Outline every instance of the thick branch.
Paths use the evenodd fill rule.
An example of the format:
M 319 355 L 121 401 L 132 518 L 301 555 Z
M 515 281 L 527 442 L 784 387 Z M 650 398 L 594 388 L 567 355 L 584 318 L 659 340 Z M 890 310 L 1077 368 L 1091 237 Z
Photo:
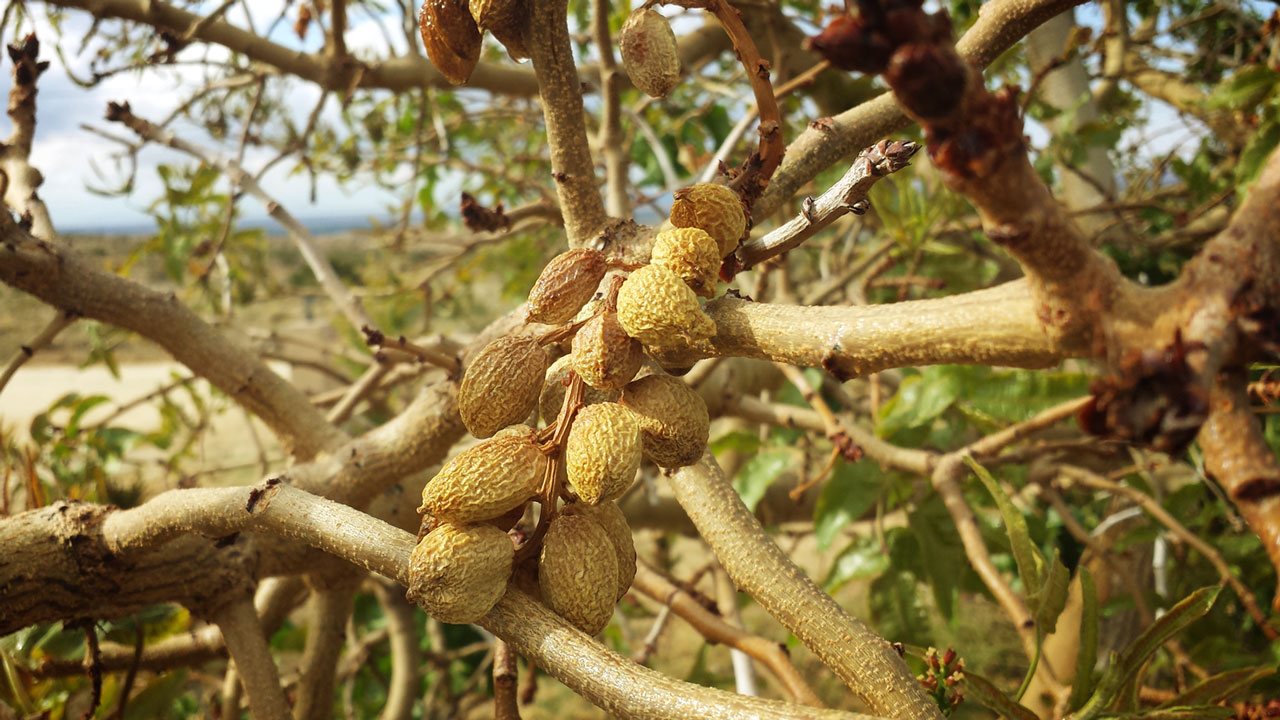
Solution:
M 13 86 L 10 91 L 7 111 L 13 127 L 10 137 L 0 147 L 0 170 L 3 174 L 0 200 L 17 211 L 20 216 L 30 220 L 32 233 L 40 239 L 50 241 L 55 238 L 55 231 L 47 208 L 36 192 L 43 182 L 42 174 L 29 163 L 35 133 L 37 80 L 48 66 L 48 61 L 38 61 L 39 43 L 35 35 L 31 33 L 20 43 L 14 43 L 8 47 L 10 57 L 13 61 Z

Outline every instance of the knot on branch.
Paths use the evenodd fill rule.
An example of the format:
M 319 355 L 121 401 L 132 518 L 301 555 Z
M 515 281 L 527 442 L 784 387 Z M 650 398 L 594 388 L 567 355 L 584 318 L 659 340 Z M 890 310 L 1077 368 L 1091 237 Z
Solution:
M 40 44 L 36 34 L 30 33 L 20 42 L 12 43 L 7 46 L 8 55 L 14 64 L 13 73 L 16 86 L 25 86 L 34 84 L 36 80 L 50 65 L 49 61 L 38 61 Z
M 1080 411 L 1079 420 L 1083 429 L 1092 434 L 1139 444 L 1170 454 L 1178 454 L 1195 438 L 1208 415 L 1208 396 L 1186 359 L 1188 351 L 1195 348 L 1183 342 L 1179 332 L 1170 345 L 1162 349 L 1131 350 L 1120 362 L 1112 376 L 1092 383 L 1093 400 Z

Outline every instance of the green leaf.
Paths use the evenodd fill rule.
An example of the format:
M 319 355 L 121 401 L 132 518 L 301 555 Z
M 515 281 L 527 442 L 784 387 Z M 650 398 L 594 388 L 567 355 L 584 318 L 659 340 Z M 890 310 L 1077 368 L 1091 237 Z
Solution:
M 1103 717 L 1109 720 L 1113 718 L 1117 720 L 1223 720 L 1236 715 L 1234 708 L 1212 705 L 1169 707 L 1129 713 L 1110 714 Z
M 918 581 L 915 575 L 909 572 L 891 569 L 872 582 L 868 595 L 869 608 L 871 620 L 881 635 L 891 640 L 925 646 L 930 642 L 929 614 L 923 603 Z
M 1029 607 L 1035 605 L 1034 615 L 1035 621 L 1043 634 L 1047 635 L 1056 631 L 1056 622 L 1065 607 L 1068 596 L 1070 583 L 1070 573 L 1060 560 L 1057 552 L 1055 552 L 1043 585 L 1027 598 Z
M 964 461 L 970 467 L 994 498 L 1005 525 L 1018 571 L 1024 585 L 1028 590 L 1028 605 L 1031 600 L 1030 594 L 1040 587 L 1044 581 L 1041 575 L 1045 561 L 1039 550 L 1031 540 L 1026 520 L 1016 506 L 1013 505 L 998 483 L 985 468 L 970 457 L 964 456 Z
M 1168 702 L 1158 706 L 1162 708 L 1176 708 L 1188 706 L 1211 705 L 1229 700 L 1247 689 L 1258 680 L 1275 674 L 1275 668 L 1243 668 L 1214 675 L 1189 688 Z
M 97 406 L 110 401 L 110 398 L 104 395 L 93 395 L 81 399 L 76 405 L 68 421 L 65 431 L 66 436 L 70 438 L 75 438 L 78 434 L 80 423 L 85 414 Z
M 188 670 L 180 669 L 164 675 L 153 681 L 130 699 L 124 713 L 124 720 L 147 720 L 169 716 L 168 711 L 176 698 L 185 692 L 185 685 Z
M 926 577 L 930 583 L 939 612 L 949 622 L 953 620 L 956 602 L 964 575 L 970 566 L 963 549 L 963 544 L 941 497 L 935 494 L 917 505 L 916 509 L 908 514 L 908 525 L 920 548 L 920 564 Z
M 1246 185 L 1255 181 L 1260 173 L 1265 162 L 1272 152 L 1280 143 L 1280 121 L 1273 121 L 1264 124 L 1252 135 L 1242 150 L 1236 167 L 1235 176 L 1237 185 Z
M 753 511 L 766 491 L 781 475 L 796 463 L 796 454 L 790 450 L 772 450 L 759 453 L 746 462 L 735 475 L 733 485 L 749 509 Z
M 920 427 L 938 417 L 960 397 L 964 388 L 964 382 L 955 369 L 949 366 L 927 367 L 922 373 L 905 379 L 892 399 L 882 410 L 877 432 L 884 437 L 904 429 Z
M 713 454 L 719 455 L 724 452 L 731 451 L 743 453 L 755 453 L 761 445 L 759 434 L 745 431 L 731 431 L 716 438 L 708 444 Z
M 963 674 L 966 686 L 966 698 L 973 700 L 1009 720 L 1040 720 L 1032 711 L 1009 697 L 988 680 L 966 669 Z
M 1280 75 L 1265 65 L 1258 64 L 1243 67 L 1228 78 L 1223 80 L 1208 98 L 1207 103 L 1210 108 L 1250 109 L 1266 98 L 1280 83 Z
M 865 459 L 856 463 L 837 462 L 832 474 L 823 487 L 814 510 L 815 535 L 820 550 L 827 550 L 840 529 L 849 522 L 860 517 L 874 505 L 884 483 L 884 475 L 878 463 L 869 459 Z
M 888 570 L 890 563 L 889 555 L 874 537 L 861 537 L 853 540 L 837 557 L 822 586 L 829 592 L 833 592 L 850 580 L 876 577 Z
M 1097 595 L 1096 586 L 1089 570 L 1081 564 L 1078 571 L 1082 601 L 1082 611 L 1080 623 L 1080 638 L 1076 662 L 1076 669 L 1069 706 L 1071 710 L 1078 709 L 1088 698 L 1093 689 L 1093 673 L 1097 658 L 1098 635 L 1099 629 Z

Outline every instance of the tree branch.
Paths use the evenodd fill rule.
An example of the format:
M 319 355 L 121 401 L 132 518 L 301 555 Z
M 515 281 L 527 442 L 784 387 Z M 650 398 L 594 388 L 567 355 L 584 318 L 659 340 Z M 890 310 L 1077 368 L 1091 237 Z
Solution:
M 29 220 L 32 234 L 43 240 L 52 241 L 55 236 L 55 230 L 47 209 L 37 192 L 43 181 L 41 173 L 30 164 L 29 160 L 35 136 L 37 80 L 50 63 L 38 60 L 40 44 L 35 35 L 30 33 L 22 42 L 8 45 L 8 53 L 13 63 L 13 86 L 10 91 L 7 112 L 12 124 L 11 136 L 0 146 L 0 171 L 3 175 L 0 199 L 25 219 Z
M 246 595 L 228 603 L 225 607 L 214 614 L 214 621 L 220 628 L 249 700 L 252 716 L 261 720 L 286 720 L 290 718 L 289 707 L 281 686 L 278 670 L 271 653 L 271 649 L 263 632 L 250 597 Z
M 592 18 L 593 38 L 600 57 L 599 67 L 602 102 L 598 143 L 605 165 L 606 188 L 605 199 L 607 214 L 614 217 L 628 217 L 631 213 L 627 176 L 628 154 L 623 142 L 620 99 L 620 75 L 614 52 L 609 25 L 610 3 L 605 0 L 592 0 Z

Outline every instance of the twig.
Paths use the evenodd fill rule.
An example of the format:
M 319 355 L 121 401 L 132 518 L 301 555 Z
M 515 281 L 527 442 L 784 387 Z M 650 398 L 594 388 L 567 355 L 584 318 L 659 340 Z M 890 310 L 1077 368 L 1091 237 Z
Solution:
M 277 667 L 250 597 L 246 595 L 227 602 L 225 606 L 213 613 L 214 622 L 221 630 L 231 656 L 234 661 L 254 718 L 261 720 L 291 720 L 289 707 L 282 689 Z M 235 708 L 228 708 L 228 712 L 235 712 Z
M 37 336 L 27 343 L 20 346 L 0 376 L 0 394 L 17 371 L 38 352 L 46 347 L 64 330 L 75 322 L 75 314 L 63 310 L 57 314 L 41 331 Z
M 605 209 L 608 214 L 615 217 L 626 217 L 631 214 L 627 177 L 628 157 L 624 146 L 620 114 L 621 79 L 614 54 L 609 25 L 610 3 L 605 0 L 593 0 L 591 9 L 593 37 L 600 60 L 600 77 L 602 101 L 598 142 L 605 166 Z
M 657 648 L 657 644 L 670 619 L 672 609 L 670 603 L 665 602 L 653 620 L 640 648 L 632 654 L 631 659 L 638 664 L 646 664 Z
M 822 420 L 825 435 L 847 461 L 854 462 L 862 458 L 862 450 L 853 441 L 825 400 L 812 386 L 799 368 L 788 363 L 773 363 L 800 393 Z
M 405 601 L 403 593 L 397 591 L 398 587 L 386 580 L 375 583 L 375 592 L 386 616 L 391 658 L 391 675 L 386 703 L 379 714 L 378 720 L 410 720 L 418 697 L 419 670 L 420 658 L 416 620 L 416 608 Z
M 520 720 L 520 715 L 517 696 L 518 674 L 517 657 L 508 644 L 501 639 L 495 639 L 494 646 L 493 677 L 494 705 L 494 720 Z
M 713 575 L 717 599 L 717 606 L 725 624 L 732 628 L 743 628 L 741 615 L 738 605 L 738 592 L 732 581 L 722 569 L 718 569 Z M 731 664 L 733 668 L 736 690 L 739 694 L 758 697 L 759 693 L 755 671 L 750 655 L 738 648 L 730 648 Z M 795 692 L 793 698 L 802 703 L 812 705 L 817 699 L 810 690 L 807 697 Z M 817 706 L 822 706 L 819 700 Z
M 144 629 L 140 620 L 135 615 L 135 639 L 133 651 L 133 657 L 121 688 L 117 705 L 113 717 L 119 720 L 123 720 L 126 707 L 140 668 L 144 647 Z
M 380 330 L 372 326 L 366 325 L 360 328 L 365 336 L 367 345 L 373 347 L 398 349 L 409 353 L 416 357 L 420 362 L 424 362 L 446 370 L 452 378 L 457 378 L 461 372 L 461 359 L 455 355 L 450 355 L 435 348 L 425 346 L 409 341 L 404 335 L 400 335 L 394 340 L 390 339 Z
M 324 577 L 319 573 L 311 574 L 312 582 L 325 583 L 312 594 L 309 608 L 306 640 L 299 670 L 301 674 L 294 695 L 294 720 L 328 720 L 332 718 L 336 667 L 345 639 L 345 629 L 354 605 L 354 593 L 364 574 L 344 571 L 339 577 Z

